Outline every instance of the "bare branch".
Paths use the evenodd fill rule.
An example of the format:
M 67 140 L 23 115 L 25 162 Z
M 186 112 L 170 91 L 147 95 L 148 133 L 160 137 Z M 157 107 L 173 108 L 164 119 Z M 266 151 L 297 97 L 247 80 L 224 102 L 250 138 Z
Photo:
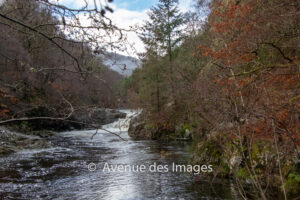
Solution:
M 77 67 L 80 73 L 82 71 L 79 63 L 78 59 L 75 57 L 65 49 L 58 44 L 54 39 L 50 37 L 38 30 L 31 27 L 30 26 L 9 17 L 0 13 L 0 17 L 1 17 L 12 22 L 20 25 L 38 34 L 42 36 L 52 43 L 65 53 L 73 59 L 76 63 Z

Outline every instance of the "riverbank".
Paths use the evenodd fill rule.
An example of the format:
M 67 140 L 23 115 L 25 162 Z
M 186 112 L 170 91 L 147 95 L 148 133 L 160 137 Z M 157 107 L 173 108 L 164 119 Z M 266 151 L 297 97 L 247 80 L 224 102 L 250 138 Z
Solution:
M 48 139 L 51 137 L 58 135 L 60 131 L 91 129 L 99 128 L 103 125 L 112 123 L 122 118 L 126 118 L 126 113 L 121 112 L 117 110 L 112 109 L 98 108 L 92 108 L 84 111 L 75 112 L 69 119 L 65 120 L 30 120 L 18 121 L 14 123 L 9 124 L 6 126 L 0 126 L 0 140 L 1 144 L 0 149 L 0 156 L 6 156 L 13 153 L 26 149 L 36 149 L 49 148 L 54 145 Z
M 191 142 L 191 156 L 190 163 L 197 165 L 210 164 L 214 166 L 214 174 L 204 174 L 204 176 L 209 176 L 213 178 L 217 177 L 223 179 L 229 179 L 233 180 L 238 184 L 242 183 L 253 187 L 258 193 L 262 192 L 261 188 L 267 188 L 274 193 L 284 196 L 284 191 L 289 198 L 296 197 L 300 192 L 300 162 L 299 155 L 293 146 L 288 146 L 289 142 L 287 139 L 285 142 L 285 151 L 278 152 L 273 140 L 269 138 L 254 140 L 245 136 L 240 137 L 227 133 L 225 128 L 224 132 L 212 130 L 202 130 L 193 125 L 196 122 L 190 122 L 189 124 L 179 123 L 173 127 L 167 124 L 161 125 L 152 121 L 150 116 L 144 112 L 138 116 L 134 117 L 130 124 L 129 133 L 131 137 L 138 140 L 142 139 L 163 141 L 186 140 Z M 241 185 L 240 192 L 243 193 L 245 187 Z M 267 194 L 265 198 L 270 198 Z
M 34 149 L 49 148 L 53 146 L 53 144 L 49 141 L 46 139 L 49 137 L 56 135 L 57 133 L 50 131 L 40 131 L 32 132 L 25 134 L 19 133 L 8 128 L 1 126 L 0 127 L 0 157 L 9 155 L 25 149 Z
M 113 143 L 117 143 L 115 147 L 120 154 L 123 150 L 122 146 L 145 144 L 151 144 L 148 148 L 152 148 L 151 145 L 159 145 L 159 149 L 158 154 L 161 159 L 169 159 L 174 157 L 174 152 L 168 148 L 174 145 L 184 146 L 185 150 L 181 150 L 177 152 L 178 154 L 185 153 L 185 160 L 174 164 L 196 166 L 211 165 L 213 169 L 213 173 L 203 173 L 192 176 L 196 184 L 215 184 L 215 181 L 220 182 L 234 182 L 236 193 L 246 190 L 252 191 L 247 195 L 251 196 L 253 192 L 257 190 L 251 173 L 255 173 L 259 179 L 259 184 L 263 187 L 269 187 L 269 192 L 265 194 L 269 198 L 279 195 L 283 200 L 282 190 L 280 189 L 281 181 L 276 163 L 277 162 L 276 151 L 273 147 L 271 141 L 259 141 L 254 144 L 255 149 L 251 150 L 252 154 L 247 156 L 253 158 L 250 173 L 246 167 L 250 165 L 243 159 L 243 155 L 239 150 L 239 141 L 230 137 L 214 133 L 207 134 L 200 139 L 195 136 L 196 132 L 188 126 L 182 126 L 178 130 L 176 134 L 170 135 L 170 132 L 160 132 L 160 137 L 144 138 L 132 137 L 133 132 L 127 135 L 127 129 L 137 127 L 141 132 L 144 126 L 149 128 L 146 122 L 142 123 L 142 120 L 135 120 L 140 117 L 134 113 L 121 111 L 126 113 L 127 117 L 102 127 L 118 134 L 128 142 L 122 141 L 115 136 L 105 131 L 87 130 L 83 130 L 69 131 L 60 133 L 42 130 L 38 131 L 30 131 L 19 133 L 0 126 L 0 139 L 1 143 L 0 156 L 4 158 L 16 157 L 23 152 L 44 152 L 45 149 L 68 148 L 70 144 L 74 145 L 74 149 L 67 151 L 72 154 L 77 151 L 77 144 L 81 146 L 80 148 L 89 149 L 89 145 L 93 146 L 103 140 L 108 137 Z M 285 189 L 288 191 L 289 197 L 294 197 L 298 192 L 297 165 L 294 154 L 291 154 L 290 160 L 281 163 L 282 173 L 286 176 Z M 108 149 L 100 145 L 97 147 L 93 147 L 98 153 L 102 152 L 105 158 L 111 153 Z M 96 163 L 99 162 L 104 163 L 107 159 L 100 160 L 92 158 L 97 155 L 93 153 L 87 159 Z M 134 154 L 144 155 L 136 149 L 131 150 L 125 155 Z M 152 164 L 148 158 L 144 158 L 145 163 L 138 162 L 134 165 Z M 177 137 L 182 137 L 186 135 L 189 133 L 190 140 L 178 140 Z M 124 164 L 128 164 L 128 158 L 124 157 Z M 108 162 L 114 164 L 120 164 L 120 162 Z M 97 133 L 93 139 L 90 138 Z M 129 139 L 130 134 L 133 140 Z M 47 159 L 42 156 L 40 159 Z M 150 133 L 148 129 L 145 133 Z M 264 182 L 264 180 L 269 180 L 269 182 Z M 145 124 L 142 126 L 135 126 L 138 125 Z M 151 134 L 155 134 L 154 130 Z M 85 141 L 83 144 L 81 140 Z M 152 178 L 149 174 L 149 178 Z
M 99 130 L 98 134 L 91 140 L 91 135 L 95 134 L 95 130 L 81 130 L 62 132 L 49 138 L 54 147 L 23 151 L 4 157 L 0 157 L 0 199 L 96 199 L 109 200 L 152 199 L 213 199 L 217 198 L 221 200 L 229 199 L 238 200 L 236 186 L 229 181 L 219 181 L 211 184 L 200 177 L 195 177 L 191 173 L 177 172 L 152 172 L 148 170 L 144 172 L 121 172 L 117 171 L 111 172 L 101 170 L 107 162 L 111 165 L 116 165 L 127 164 L 133 166 L 140 165 L 150 166 L 154 164 L 172 166 L 173 163 L 183 165 L 187 164 L 190 157 L 189 149 L 190 145 L 186 142 L 172 143 L 163 143 L 148 140 L 138 141 L 131 140 L 127 133 L 128 125 L 127 127 L 128 117 L 104 126 L 107 130 L 116 132 L 126 139 L 126 142 L 109 133 Z M 95 163 L 97 167 L 95 171 L 89 171 L 87 166 L 91 163 Z

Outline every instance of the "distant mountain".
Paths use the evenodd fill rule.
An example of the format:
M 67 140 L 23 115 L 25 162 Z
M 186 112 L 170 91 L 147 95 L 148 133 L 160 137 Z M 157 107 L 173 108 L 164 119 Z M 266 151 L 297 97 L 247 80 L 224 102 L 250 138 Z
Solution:
M 133 57 L 121 55 L 116 53 L 106 52 L 105 54 L 100 56 L 102 58 L 104 65 L 108 66 L 111 69 L 118 72 L 119 73 L 124 76 L 129 76 L 132 74 L 133 70 L 140 66 L 141 62 L 137 59 Z

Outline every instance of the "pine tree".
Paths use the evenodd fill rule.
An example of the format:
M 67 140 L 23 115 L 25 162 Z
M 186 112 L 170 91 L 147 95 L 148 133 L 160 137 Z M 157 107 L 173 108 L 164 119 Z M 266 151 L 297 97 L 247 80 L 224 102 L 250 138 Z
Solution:
M 162 57 L 164 56 L 168 58 L 169 74 L 170 83 L 173 101 L 176 103 L 175 87 L 173 71 L 173 59 L 174 55 L 173 51 L 176 46 L 178 46 L 183 37 L 180 29 L 184 23 L 183 16 L 180 12 L 178 8 L 178 0 L 160 0 L 157 6 L 152 8 L 148 15 L 150 19 L 142 28 L 143 32 L 140 37 L 146 46 L 148 56 L 153 55 Z

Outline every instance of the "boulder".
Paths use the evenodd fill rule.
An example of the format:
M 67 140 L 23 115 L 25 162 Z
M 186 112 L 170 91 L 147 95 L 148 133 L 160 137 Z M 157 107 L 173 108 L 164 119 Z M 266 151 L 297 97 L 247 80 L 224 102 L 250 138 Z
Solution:
M 127 113 L 123 113 L 117 110 L 102 108 L 94 107 L 80 110 L 76 110 L 68 120 L 51 120 L 43 119 L 25 122 L 27 123 L 21 122 L 17 125 L 18 131 L 23 132 L 30 130 L 42 130 L 63 131 L 78 129 L 91 128 L 99 127 L 102 125 L 112 123 L 120 118 L 125 118 Z M 38 116 L 41 117 L 45 117 L 52 116 L 53 118 L 62 116 L 57 116 L 57 113 L 54 113 L 46 107 L 39 107 L 26 113 L 26 117 L 34 117 Z
M 147 139 L 151 138 L 151 131 L 149 131 L 146 127 L 146 120 L 145 113 L 141 112 L 143 113 L 138 114 L 131 119 L 129 126 L 128 132 L 129 136 L 133 138 L 134 139 Z
M 52 147 L 52 143 L 38 136 L 28 135 L 23 134 L 15 132 L 3 127 L 0 127 L 0 156 L 4 156 L 13 153 L 17 152 L 24 149 L 39 149 Z
M 72 119 L 73 121 L 77 121 L 81 123 L 85 123 L 87 125 L 83 125 L 83 128 L 89 128 L 89 124 L 93 126 L 99 127 L 102 125 L 108 124 L 118 120 L 120 118 L 124 118 L 126 117 L 126 113 L 123 113 L 117 110 L 112 109 L 100 108 L 93 108 L 82 111 L 76 112 L 72 115 Z

